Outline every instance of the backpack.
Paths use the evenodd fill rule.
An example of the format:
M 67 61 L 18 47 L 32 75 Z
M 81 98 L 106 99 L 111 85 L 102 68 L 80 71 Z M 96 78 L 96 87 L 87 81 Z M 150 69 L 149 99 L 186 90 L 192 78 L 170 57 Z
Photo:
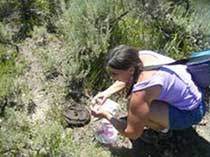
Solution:
M 150 70 L 159 69 L 161 66 L 166 65 L 171 65 L 184 64 L 187 66 L 187 70 L 191 75 L 193 80 L 196 84 L 198 87 L 202 88 L 206 88 L 210 86 L 210 50 L 205 50 L 207 51 L 196 52 L 192 53 L 192 54 L 189 58 L 181 59 L 171 63 L 165 64 L 154 65 L 148 66 L 146 66 L 142 69 L 146 70 Z

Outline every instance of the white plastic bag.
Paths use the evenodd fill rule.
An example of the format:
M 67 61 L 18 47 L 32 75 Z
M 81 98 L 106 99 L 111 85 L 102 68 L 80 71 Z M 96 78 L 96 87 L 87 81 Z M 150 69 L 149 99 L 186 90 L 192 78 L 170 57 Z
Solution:
M 104 119 L 102 120 L 101 121 L 96 129 L 95 134 L 95 136 L 96 140 L 100 142 L 100 143 L 107 144 L 115 144 L 117 140 L 118 136 L 118 132 L 113 126 L 110 122 Z
M 95 130 L 95 134 L 96 140 L 100 142 L 100 143 L 107 144 L 115 144 L 117 140 L 118 136 L 118 132 L 114 127 L 109 121 L 105 119 L 101 119 L 97 126 Z M 109 112 L 114 116 L 119 113 L 120 105 L 114 101 L 110 99 L 107 99 L 103 105 L 101 107 L 105 110 Z

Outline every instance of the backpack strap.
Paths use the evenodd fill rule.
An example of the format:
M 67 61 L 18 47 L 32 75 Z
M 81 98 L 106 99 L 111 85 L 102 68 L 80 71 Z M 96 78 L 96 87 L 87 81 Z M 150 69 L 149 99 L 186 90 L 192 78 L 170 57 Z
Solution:
M 144 66 L 143 69 L 144 71 L 155 70 L 159 69 L 160 68 L 165 65 L 176 65 L 180 64 L 187 65 L 191 65 L 198 64 L 210 61 L 210 52 L 209 50 L 209 54 L 205 54 L 200 56 L 191 57 L 178 60 L 170 63 L 162 64 L 154 65 Z

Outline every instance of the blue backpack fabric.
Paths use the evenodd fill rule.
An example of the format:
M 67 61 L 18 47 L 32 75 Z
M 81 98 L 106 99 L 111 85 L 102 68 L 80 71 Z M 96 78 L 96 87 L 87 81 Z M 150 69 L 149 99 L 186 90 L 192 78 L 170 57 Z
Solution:
M 206 88 L 210 86 L 210 50 L 206 50 L 208 51 L 196 52 L 192 53 L 191 57 L 190 57 L 188 62 L 187 64 L 187 68 L 190 73 L 191 73 L 193 80 L 198 86 L 202 88 Z

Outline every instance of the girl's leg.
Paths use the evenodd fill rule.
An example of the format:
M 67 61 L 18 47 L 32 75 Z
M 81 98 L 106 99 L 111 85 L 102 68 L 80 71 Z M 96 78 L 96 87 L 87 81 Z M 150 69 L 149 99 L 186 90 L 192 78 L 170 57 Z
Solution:
M 160 101 L 153 101 L 151 105 L 150 106 L 150 113 L 149 120 L 147 124 L 148 127 L 155 130 L 160 131 L 164 129 L 169 128 L 169 105 L 167 103 Z
M 166 128 L 175 129 L 183 129 L 191 127 L 191 126 L 199 123 L 205 114 L 206 107 L 205 102 L 201 102 L 198 107 L 192 110 L 181 110 L 166 103 L 161 101 L 153 101 L 150 107 L 150 113 L 149 120 L 147 125 L 151 128 L 158 131 L 162 130 Z

